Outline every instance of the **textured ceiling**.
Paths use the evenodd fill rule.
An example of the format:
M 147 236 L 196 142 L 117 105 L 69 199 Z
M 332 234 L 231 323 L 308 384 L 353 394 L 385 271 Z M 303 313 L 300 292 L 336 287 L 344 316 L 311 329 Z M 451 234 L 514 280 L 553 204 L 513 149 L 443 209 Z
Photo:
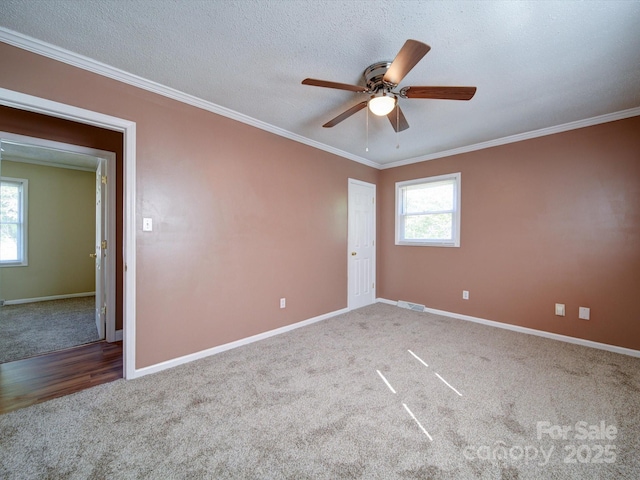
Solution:
M 56 0 L 26 1 L 2 0 L 1 26 L 199 98 L 326 147 L 346 152 L 349 157 L 388 166 L 454 149 L 633 108 L 640 107 L 640 1 L 475 1 L 237 0 L 233 1 L 157 0 Z M 400 103 L 411 128 L 396 135 L 387 119 L 370 115 L 368 141 L 365 109 L 331 129 L 321 128 L 322 124 L 363 99 L 357 93 L 300 85 L 305 77 L 355 84 L 362 83 L 362 70 L 376 61 L 391 60 L 409 37 L 431 45 L 431 50 L 400 85 L 473 85 L 479 89 L 471 101 L 403 99 Z

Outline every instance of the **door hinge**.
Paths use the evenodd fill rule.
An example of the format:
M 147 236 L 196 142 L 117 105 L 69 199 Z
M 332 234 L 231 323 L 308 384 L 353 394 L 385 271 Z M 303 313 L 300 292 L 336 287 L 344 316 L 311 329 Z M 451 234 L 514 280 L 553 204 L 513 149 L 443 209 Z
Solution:
M 105 250 L 107 249 L 107 241 L 105 240 L 104 239 L 101 243 L 101 247 L 104 251 Z
M 375 288 L 375 283 L 372 283 L 372 288 Z
M 375 198 L 372 198 L 372 204 L 375 204 Z
M 102 176 L 101 179 L 102 184 L 107 184 L 108 177 L 106 176 Z
M 107 311 L 107 309 L 106 305 L 101 308 L 101 313 L 102 315 L 106 315 Z

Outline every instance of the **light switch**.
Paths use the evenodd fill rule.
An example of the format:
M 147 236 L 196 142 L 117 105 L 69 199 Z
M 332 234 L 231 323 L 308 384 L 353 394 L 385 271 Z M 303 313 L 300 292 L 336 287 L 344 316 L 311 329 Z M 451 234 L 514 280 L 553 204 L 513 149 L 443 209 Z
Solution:
M 142 230 L 145 231 L 152 231 L 153 228 L 152 223 L 152 218 L 143 218 L 143 223 Z
M 588 320 L 590 320 L 590 308 L 586 307 L 579 307 L 579 319 Z

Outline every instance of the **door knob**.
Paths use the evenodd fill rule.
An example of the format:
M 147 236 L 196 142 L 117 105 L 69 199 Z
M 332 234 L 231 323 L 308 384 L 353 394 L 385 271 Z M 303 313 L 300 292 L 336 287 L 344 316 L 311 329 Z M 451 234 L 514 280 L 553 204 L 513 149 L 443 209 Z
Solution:
M 356 256 L 358 254 L 355 252 L 351 252 L 352 257 L 353 256 Z
M 93 254 L 89 254 L 90 257 L 95 259 L 96 257 L 97 259 L 97 254 L 95 253 L 91 253 Z

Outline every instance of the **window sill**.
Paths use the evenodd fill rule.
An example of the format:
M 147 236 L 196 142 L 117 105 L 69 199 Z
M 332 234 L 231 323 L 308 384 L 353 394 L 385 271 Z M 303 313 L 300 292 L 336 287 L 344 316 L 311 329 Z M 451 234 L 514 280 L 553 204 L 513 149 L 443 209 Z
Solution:
M 458 244 L 451 243 L 433 242 L 421 242 L 415 241 L 417 242 L 405 241 L 396 241 L 394 245 L 401 246 L 410 246 L 433 247 L 449 247 L 458 248 L 461 246 Z

